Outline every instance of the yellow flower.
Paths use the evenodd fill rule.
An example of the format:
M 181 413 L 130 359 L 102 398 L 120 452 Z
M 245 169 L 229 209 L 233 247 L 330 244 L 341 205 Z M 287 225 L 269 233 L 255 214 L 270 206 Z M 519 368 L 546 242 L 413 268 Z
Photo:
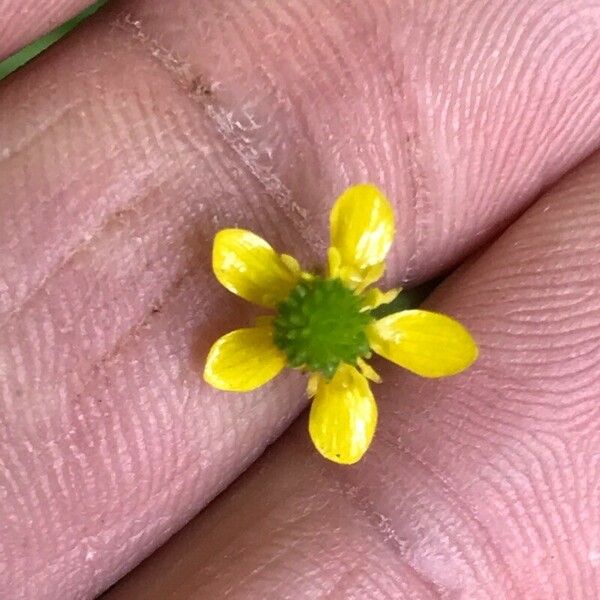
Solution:
M 389 202 L 374 185 L 362 184 L 349 188 L 337 200 L 330 215 L 331 243 L 328 253 L 328 267 L 325 276 L 304 272 L 296 260 L 289 255 L 279 254 L 262 238 L 244 229 L 225 229 L 216 234 L 213 250 L 213 267 L 216 277 L 227 289 L 247 300 L 274 311 L 273 315 L 258 318 L 255 326 L 230 332 L 215 342 L 208 355 L 204 373 L 205 380 L 219 390 L 246 391 L 255 389 L 271 380 L 287 365 L 309 373 L 308 394 L 313 399 L 309 419 L 309 433 L 318 451 L 329 460 L 344 464 L 356 463 L 363 455 L 372 441 L 377 421 L 377 408 L 368 380 L 379 382 L 379 376 L 365 361 L 374 352 L 423 377 L 440 377 L 458 373 L 473 363 L 479 351 L 469 332 L 457 321 L 438 313 L 422 310 L 404 310 L 377 320 L 370 311 L 395 299 L 400 290 L 382 291 L 372 286 L 384 273 L 384 261 L 392 243 L 395 231 L 393 210 Z

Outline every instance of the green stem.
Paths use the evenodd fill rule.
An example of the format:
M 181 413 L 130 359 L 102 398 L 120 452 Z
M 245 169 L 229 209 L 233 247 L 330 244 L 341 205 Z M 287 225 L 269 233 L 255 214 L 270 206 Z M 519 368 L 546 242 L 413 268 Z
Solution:
M 67 34 L 83 21 L 98 10 L 108 0 L 99 0 L 73 18 L 58 27 L 49 33 L 33 42 L 0 62 L 0 80 L 4 78 L 31 60 Z

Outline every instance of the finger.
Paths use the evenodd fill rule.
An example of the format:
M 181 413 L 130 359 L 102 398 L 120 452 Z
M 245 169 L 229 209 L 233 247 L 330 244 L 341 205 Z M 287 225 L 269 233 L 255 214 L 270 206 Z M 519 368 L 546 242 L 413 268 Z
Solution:
M 442 287 L 429 304 L 468 323 L 480 344 L 480 360 L 470 372 L 447 380 L 421 380 L 390 367 L 384 370 L 384 383 L 376 389 L 381 416 L 374 444 L 362 462 L 350 469 L 327 464 L 310 448 L 304 418 L 255 466 L 164 547 L 106 595 L 106 600 L 125 598 L 234 598 L 261 597 L 420 598 L 461 597 L 473 599 L 564 598 L 584 600 L 600 596 L 600 521 L 600 420 L 599 395 L 600 333 L 600 153 L 562 181 L 473 264 Z
M 12 53 L 38 37 L 48 32 L 67 20 L 92 3 L 90 0 L 52 0 L 45 2 L 40 2 L 36 0 L 0 0 L 0 59 Z
M 14 78 L 0 93 L 1 112 L 8 115 L 0 173 L 0 214 L 2 334 L 1 349 L 3 414 L 7 415 L 1 441 L 7 499 L 4 523 L 27 523 L 28 552 L 14 550 L 23 541 L 23 528 L 6 527 L 6 588 L 56 595 L 94 593 L 132 565 L 175 530 L 253 460 L 302 406 L 301 378 L 287 375 L 262 392 L 243 396 L 217 394 L 200 383 L 201 360 L 217 335 L 248 322 L 242 304 L 217 287 L 209 270 L 207 249 L 217 228 L 240 225 L 255 230 L 281 249 L 300 255 L 308 265 L 325 249 L 327 211 L 337 192 L 356 180 L 375 180 L 395 199 L 400 228 L 391 267 L 396 280 L 427 277 L 452 263 L 597 142 L 598 58 L 587 4 L 567 18 L 542 1 L 521 12 L 517 30 L 496 4 L 481 12 L 441 14 L 427 23 L 445 34 L 421 31 L 421 8 L 414 8 L 392 27 L 380 3 L 356 4 L 351 14 L 342 3 L 324 14 L 318 3 L 270 8 L 247 3 L 232 13 L 221 4 L 173 4 L 168 16 L 157 4 L 135 3 L 88 26 Z M 479 47 L 479 36 L 469 35 L 462 44 L 442 44 L 485 16 L 496 27 L 494 35 L 511 68 Z M 480 148 L 488 138 L 517 147 L 488 165 Z M 358 56 L 346 32 L 360 28 L 373 48 Z M 439 133 L 459 123 L 458 138 L 470 140 L 450 149 Z M 460 65 L 482 64 L 469 81 L 450 78 Z M 543 120 L 515 90 L 526 89 L 546 111 Z M 290 26 L 298 45 L 289 45 L 289 62 L 273 48 L 285 46 Z M 561 80 L 552 108 L 544 103 L 549 84 Z M 407 39 L 418 45 L 439 38 L 441 44 L 417 53 Z M 545 48 L 549 38 L 564 49 L 549 59 Z M 442 70 L 434 76 L 424 56 L 435 55 Z M 220 59 L 219 77 L 210 61 L 197 62 L 200 54 Z M 517 87 L 515 68 L 527 75 Z

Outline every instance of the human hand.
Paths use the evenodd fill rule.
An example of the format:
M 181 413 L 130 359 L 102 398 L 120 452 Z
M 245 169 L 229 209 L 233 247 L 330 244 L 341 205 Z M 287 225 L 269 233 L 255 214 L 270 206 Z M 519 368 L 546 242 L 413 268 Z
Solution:
M 253 462 L 305 406 L 303 377 L 288 373 L 265 388 L 245 395 L 218 393 L 201 382 L 202 360 L 217 335 L 248 321 L 246 305 L 219 287 L 210 270 L 211 238 L 220 227 L 244 225 L 310 264 L 323 256 L 330 205 L 344 186 L 360 181 L 375 181 L 395 204 L 398 232 L 388 271 L 389 284 L 419 282 L 438 275 L 480 249 L 428 302 L 470 326 L 482 351 L 475 368 L 451 380 L 423 381 L 383 366 L 384 383 L 375 389 L 381 417 L 374 444 L 360 464 L 346 469 L 323 461 L 310 446 L 303 416 L 263 458 L 159 553 L 106 596 L 110 598 L 320 598 L 593 598 L 598 596 L 600 551 L 599 422 L 597 369 L 600 317 L 598 252 L 600 156 L 555 183 L 600 143 L 600 6 L 597 1 L 339 2 L 155 2 L 115 2 L 73 35 L 0 85 L 0 497 L 0 596 L 15 598 L 80 598 L 98 593 L 162 543 Z M 510 230 L 486 250 L 484 245 L 513 220 Z M 521 218 L 520 212 L 550 185 L 550 190 Z

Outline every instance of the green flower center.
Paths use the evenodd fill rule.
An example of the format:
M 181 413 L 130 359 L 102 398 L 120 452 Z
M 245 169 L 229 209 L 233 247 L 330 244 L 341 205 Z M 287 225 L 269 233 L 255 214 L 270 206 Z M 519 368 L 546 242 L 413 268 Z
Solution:
M 373 320 L 368 312 L 361 312 L 360 298 L 356 295 L 338 279 L 326 279 L 318 277 L 312 280 L 303 281 L 294 288 L 286 299 L 278 305 L 278 313 L 274 322 L 274 339 L 277 346 L 286 354 L 288 362 L 292 367 L 305 366 L 310 372 L 321 372 L 328 380 L 332 377 L 341 362 L 355 364 L 358 358 L 369 356 L 369 345 L 364 328 Z

